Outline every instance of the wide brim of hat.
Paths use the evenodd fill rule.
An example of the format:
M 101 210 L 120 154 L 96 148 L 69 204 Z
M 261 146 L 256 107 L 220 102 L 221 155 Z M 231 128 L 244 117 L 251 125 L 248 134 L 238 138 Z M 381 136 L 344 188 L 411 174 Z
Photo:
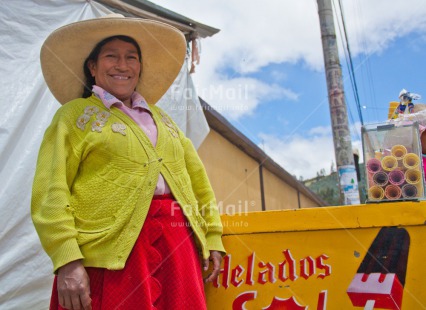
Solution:
M 121 35 L 132 37 L 140 46 L 142 53 L 142 73 L 136 89 L 145 99 L 150 104 L 155 104 L 165 93 L 172 84 L 182 67 L 186 52 L 186 41 L 183 34 L 177 29 L 169 25 L 156 21 L 133 18 L 108 17 L 81 21 L 64 26 L 51 33 L 42 46 L 40 56 L 41 66 L 45 81 L 55 98 L 62 104 L 82 96 L 85 83 L 85 78 L 83 68 L 83 63 L 98 42 L 110 36 Z

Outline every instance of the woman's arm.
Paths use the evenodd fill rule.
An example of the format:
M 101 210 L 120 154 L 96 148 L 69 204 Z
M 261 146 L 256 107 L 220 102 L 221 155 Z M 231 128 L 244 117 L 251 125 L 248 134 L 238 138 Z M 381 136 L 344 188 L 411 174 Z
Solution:
M 183 133 L 180 133 L 185 156 L 186 168 L 191 179 L 192 189 L 199 204 L 199 210 L 201 214 L 206 222 L 208 230 L 206 235 L 207 247 L 210 252 L 209 258 L 203 260 L 203 265 L 204 271 L 207 271 L 210 263 L 211 262 L 213 266 L 212 272 L 204 278 L 204 282 L 212 282 L 219 276 L 222 257 L 226 252 L 223 246 L 222 239 L 222 235 L 223 229 L 213 190 L 212 188 L 203 164 L 190 139 L 183 137 Z
M 33 185 L 31 208 L 31 213 L 34 224 L 41 241 L 43 247 L 52 260 L 55 272 L 60 267 L 72 261 L 78 260 L 83 258 L 77 242 L 77 232 L 75 227 L 72 207 L 70 205 L 70 189 L 79 166 L 80 160 L 80 154 L 73 146 L 73 139 L 77 138 L 73 132 L 72 126 L 76 124 L 71 124 L 62 107 L 56 114 L 46 131 L 40 148 Z
M 79 309 L 90 310 L 91 306 L 89 278 L 81 260 L 83 256 L 77 243 L 77 233 L 74 222 L 73 210 L 70 201 L 72 183 L 77 173 L 81 158 L 79 150 L 74 146 L 79 138 L 72 126 L 76 126 L 69 119 L 68 113 L 62 113 L 63 109 L 59 109 L 46 131 L 40 148 L 33 185 L 31 209 L 32 218 L 43 247 L 52 260 L 54 267 L 54 271 L 58 273 L 57 282 L 59 304 L 66 309 Z
M 203 164 L 191 141 L 181 132 L 180 133 L 181 142 L 183 147 L 186 166 L 186 168 L 191 180 L 192 189 L 198 202 L 199 213 L 202 215 L 208 227 L 208 231 L 206 235 L 207 247 L 210 251 L 214 250 L 226 253 L 222 243 L 222 234 L 223 230 L 219 212 L 217 206 L 216 199 L 205 169 Z

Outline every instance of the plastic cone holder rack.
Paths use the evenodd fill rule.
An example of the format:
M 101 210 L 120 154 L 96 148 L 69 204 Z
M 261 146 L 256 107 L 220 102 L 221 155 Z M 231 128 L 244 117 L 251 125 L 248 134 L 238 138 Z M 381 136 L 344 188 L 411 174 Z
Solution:
M 417 200 L 424 199 L 425 195 L 424 191 L 425 185 L 419 133 L 419 125 L 415 122 L 406 122 L 403 124 L 397 124 L 389 123 L 366 125 L 362 127 L 362 138 L 366 176 L 366 191 L 368 194 L 368 202 L 404 200 Z

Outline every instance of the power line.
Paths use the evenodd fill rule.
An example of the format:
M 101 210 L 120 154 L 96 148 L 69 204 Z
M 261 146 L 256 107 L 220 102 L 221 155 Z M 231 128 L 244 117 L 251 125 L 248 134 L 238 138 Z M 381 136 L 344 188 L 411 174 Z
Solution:
M 360 16 L 362 20 L 363 12 L 363 6 L 358 2 L 360 1 L 355 1 L 352 8 L 354 24 L 359 30 L 360 36 L 356 39 L 362 50 L 359 54 L 361 66 L 361 74 L 363 77 L 361 80 L 365 96 L 369 99 L 364 98 L 364 101 L 368 102 L 367 109 L 363 110 L 364 116 L 367 112 L 367 118 L 371 121 L 377 122 L 384 117 L 382 115 L 388 115 L 381 112 L 379 117 L 379 110 L 388 110 L 388 108 L 380 108 L 377 102 L 375 94 L 375 89 L 372 68 L 370 60 L 371 55 L 368 49 L 368 45 L 365 38 L 365 35 L 363 35 L 363 28 L 359 22 Z M 354 31 L 355 35 L 358 32 Z
M 346 45 L 344 49 L 346 58 L 347 60 L 348 69 L 354 96 L 356 106 L 361 125 L 364 125 L 360 101 L 359 97 L 357 84 L 355 74 L 352 58 L 350 48 L 350 46 L 347 34 L 346 27 L 343 10 L 343 7 L 341 3 L 341 0 L 338 0 L 339 7 L 340 13 L 340 21 L 341 19 L 344 35 L 344 39 L 346 43 Z M 340 32 L 341 32 L 340 26 L 338 23 Z M 342 39 L 343 37 L 341 33 Z M 334 1 L 333 4 L 334 6 Z
M 347 109 L 349 117 L 349 121 L 351 125 L 352 131 L 357 137 L 359 140 L 360 138 L 360 137 L 356 129 L 356 127 L 354 117 L 352 111 L 348 105 L 347 104 Z M 349 64 L 347 51 L 343 43 L 343 39 L 342 40 L 342 48 L 345 56 L 346 62 L 346 64 L 348 72 L 350 72 L 350 68 L 348 64 L 348 62 Z M 340 35 L 341 38 L 343 38 L 342 30 L 338 19 L 337 18 L 337 13 L 336 13 L 336 17 Z M 351 79 L 351 85 L 353 91 L 353 89 L 352 84 L 353 86 L 352 79 L 352 75 L 349 75 L 350 81 Z M 345 101 L 348 102 L 350 101 L 347 99 L 346 92 L 345 94 Z M 334 4 L 333 2 L 334 10 L 336 11 L 336 9 Z

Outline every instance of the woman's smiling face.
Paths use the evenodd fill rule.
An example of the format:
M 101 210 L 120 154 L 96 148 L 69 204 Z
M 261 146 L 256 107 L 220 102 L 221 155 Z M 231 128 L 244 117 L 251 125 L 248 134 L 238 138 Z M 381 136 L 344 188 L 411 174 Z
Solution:
M 131 107 L 131 96 L 135 89 L 139 79 L 141 68 L 141 61 L 139 58 L 137 48 L 131 43 L 116 39 L 105 44 L 101 49 L 96 62 L 92 61 L 88 63 L 88 66 L 92 75 L 95 79 L 96 85 L 102 88 L 113 95 L 127 106 Z

